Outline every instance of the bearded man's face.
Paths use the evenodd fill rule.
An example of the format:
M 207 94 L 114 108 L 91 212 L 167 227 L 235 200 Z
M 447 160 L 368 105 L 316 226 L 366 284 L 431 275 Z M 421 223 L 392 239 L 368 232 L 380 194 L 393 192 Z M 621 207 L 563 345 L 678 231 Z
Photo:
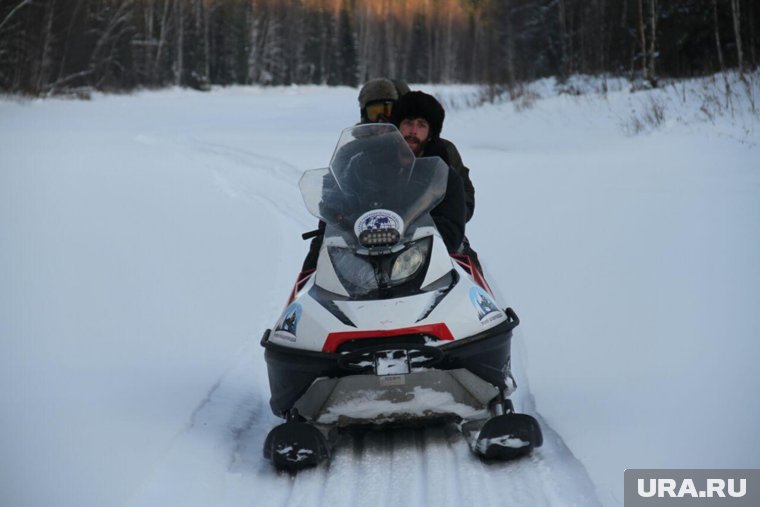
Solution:
M 430 132 L 430 126 L 427 120 L 423 118 L 404 118 L 399 125 L 399 130 L 409 146 L 416 156 L 420 156 L 429 140 Z

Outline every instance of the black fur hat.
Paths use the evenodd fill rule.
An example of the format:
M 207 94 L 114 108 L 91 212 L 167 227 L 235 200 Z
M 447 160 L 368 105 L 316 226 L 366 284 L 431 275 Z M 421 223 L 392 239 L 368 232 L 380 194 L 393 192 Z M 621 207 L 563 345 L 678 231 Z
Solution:
M 424 118 L 429 123 L 430 127 L 431 138 L 436 139 L 440 136 L 445 116 L 445 112 L 442 106 L 435 97 L 420 91 L 412 91 L 401 96 L 398 100 L 393 108 L 391 122 L 398 127 L 402 120 L 409 118 Z

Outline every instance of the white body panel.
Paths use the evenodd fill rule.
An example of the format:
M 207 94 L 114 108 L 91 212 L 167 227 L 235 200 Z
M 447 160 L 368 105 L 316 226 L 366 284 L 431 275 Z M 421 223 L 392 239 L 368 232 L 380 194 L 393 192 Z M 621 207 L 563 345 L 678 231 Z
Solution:
M 339 296 L 347 296 L 348 292 L 339 281 L 326 250 L 327 246 L 323 244 L 318 261 L 317 276 L 311 278 L 284 312 L 274 329 L 271 340 L 279 345 L 312 351 L 323 351 L 328 337 L 331 333 L 351 333 L 373 331 L 390 331 L 444 323 L 455 340 L 466 338 L 478 334 L 503 322 L 507 317 L 490 295 L 476 284 L 467 272 L 452 261 L 440 237 L 434 228 L 426 228 L 425 232 L 434 238 L 430 261 L 423 284 L 423 288 L 440 279 L 453 269 L 457 271 L 459 281 L 441 298 L 444 289 L 391 299 L 355 300 L 343 300 L 339 297 L 331 303 L 356 326 L 343 322 L 311 296 L 310 291 L 315 284 L 326 290 Z M 291 315 L 295 315 L 296 304 L 301 307 L 294 333 L 283 329 L 283 322 Z M 483 316 L 483 304 L 477 304 L 473 298 L 481 300 L 490 311 Z

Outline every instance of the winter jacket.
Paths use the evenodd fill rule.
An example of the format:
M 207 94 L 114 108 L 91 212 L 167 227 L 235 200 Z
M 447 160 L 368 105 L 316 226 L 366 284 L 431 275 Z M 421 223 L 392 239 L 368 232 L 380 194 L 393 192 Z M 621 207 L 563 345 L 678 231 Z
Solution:
M 463 180 L 456 170 L 451 165 L 447 143 L 438 138 L 428 142 L 421 156 L 425 157 L 432 156 L 439 156 L 449 167 L 449 174 L 445 196 L 439 205 L 432 209 L 431 214 L 443 238 L 450 253 L 455 253 L 463 240 L 465 225 L 468 213 L 466 200 L 465 188 Z M 452 148 L 454 144 L 448 143 Z
M 466 203 L 463 183 L 461 178 L 455 170 L 449 166 L 449 170 L 446 193 L 443 200 L 435 207 L 430 212 L 438 230 L 442 237 L 449 253 L 455 253 L 464 239 L 466 218 Z
M 466 220 L 468 223 L 474 214 L 475 202 L 475 190 L 469 175 L 470 169 L 464 165 L 461 157 L 455 145 L 447 139 L 439 138 L 440 142 L 444 148 L 447 156 L 449 165 L 457 172 L 461 179 L 464 187 L 466 202 Z

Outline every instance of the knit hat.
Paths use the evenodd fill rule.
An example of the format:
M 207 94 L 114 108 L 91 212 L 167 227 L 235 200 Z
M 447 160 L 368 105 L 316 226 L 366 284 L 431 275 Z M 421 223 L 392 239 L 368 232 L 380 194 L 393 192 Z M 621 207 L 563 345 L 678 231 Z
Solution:
M 358 99 L 361 109 L 364 110 L 368 103 L 375 101 L 390 100 L 394 101 L 399 98 L 398 93 L 394 84 L 391 80 L 384 78 L 377 78 L 369 81 L 361 88 Z
M 439 137 L 442 129 L 445 116 L 445 112 L 442 106 L 435 97 L 420 91 L 413 91 L 403 95 L 395 104 L 392 115 L 391 122 L 398 127 L 402 120 L 410 118 L 423 118 L 429 123 L 431 137 L 434 139 Z

